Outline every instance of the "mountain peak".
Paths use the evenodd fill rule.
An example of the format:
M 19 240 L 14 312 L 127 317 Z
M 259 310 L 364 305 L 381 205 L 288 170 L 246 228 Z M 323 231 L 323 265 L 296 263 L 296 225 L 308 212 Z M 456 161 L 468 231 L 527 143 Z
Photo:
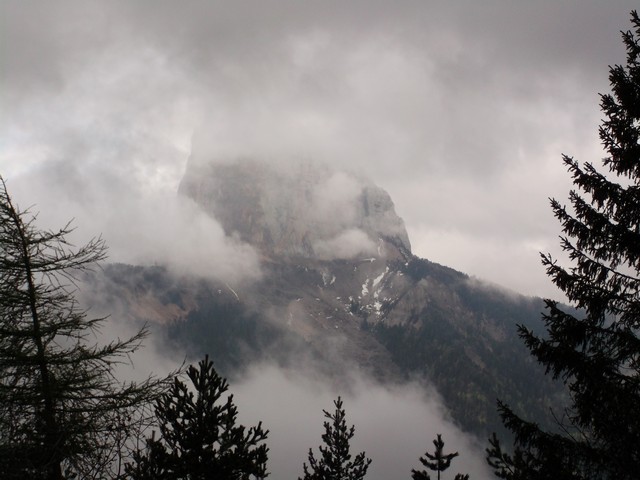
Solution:
M 267 255 L 314 258 L 323 260 L 346 259 L 366 256 L 375 257 L 385 256 L 389 246 L 410 255 L 410 242 L 402 219 L 396 214 L 393 202 L 387 192 L 363 177 L 351 172 L 332 169 L 328 166 L 307 161 L 287 162 L 269 162 L 243 158 L 232 161 L 198 162 L 191 158 L 178 192 L 192 199 L 220 223 L 228 235 L 235 235 Z

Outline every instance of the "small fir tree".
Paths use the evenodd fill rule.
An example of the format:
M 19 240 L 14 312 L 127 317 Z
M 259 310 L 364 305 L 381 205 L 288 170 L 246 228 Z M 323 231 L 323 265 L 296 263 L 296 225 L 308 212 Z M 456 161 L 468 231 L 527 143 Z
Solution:
M 441 473 L 449 468 L 453 459 L 460 454 L 456 452 L 448 454 L 444 454 L 444 442 L 442 439 L 440 433 L 433 442 L 435 446 L 435 452 L 431 454 L 425 451 L 425 455 L 419 459 L 422 464 L 431 471 L 437 471 L 437 480 L 441 480 Z M 419 470 L 412 469 L 412 480 L 431 480 L 429 473 L 425 470 Z M 469 475 L 457 474 L 453 480 L 469 480 Z
M 187 372 L 195 393 L 177 377 L 170 391 L 160 397 L 157 402 L 156 413 L 159 424 L 160 436 L 156 440 L 155 433 L 147 440 L 147 449 L 136 454 L 134 463 L 127 465 L 127 472 L 134 480 L 169 479 L 205 480 L 210 479 L 231 479 L 244 480 L 252 478 L 265 478 L 268 474 L 266 468 L 268 449 L 265 442 L 268 432 L 263 430 L 261 423 L 248 429 L 237 423 L 237 408 L 233 402 L 233 395 L 229 395 L 224 402 L 222 397 L 228 389 L 228 382 L 218 374 L 208 356 L 195 367 L 191 365 Z
M 324 422 L 325 433 L 321 436 L 325 446 L 319 446 L 320 458 L 316 458 L 311 448 L 309 449 L 308 460 L 309 464 L 303 463 L 304 476 L 300 480 L 360 480 L 364 478 L 372 459 L 365 458 L 365 452 L 359 453 L 353 460 L 350 451 L 350 441 L 355 433 L 355 426 L 347 427 L 342 399 L 338 397 L 334 402 L 335 410 L 333 414 L 323 410 L 324 416 L 329 420 Z

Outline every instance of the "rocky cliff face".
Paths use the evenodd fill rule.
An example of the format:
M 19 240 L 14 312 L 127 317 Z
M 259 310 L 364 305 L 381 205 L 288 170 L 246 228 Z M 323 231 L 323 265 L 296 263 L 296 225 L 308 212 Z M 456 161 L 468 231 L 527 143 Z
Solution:
M 275 167 L 249 160 L 201 165 L 192 161 L 180 186 L 180 193 L 191 198 L 220 222 L 228 235 L 238 237 L 261 252 L 263 274 L 260 280 L 231 287 L 223 281 L 210 281 L 194 278 L 174 278 L 161 267 L 113 266 L 104 270 L 107 279 L 99 281 L 105 308 L 122 305 L 122 311 L 110 313 L 154 324 L 172 344 L 196 356 L 209 352 L 226 374 L 251 362 L 267 359 L 284 363 L 312 365 L 336 379 L 354 367 L 386 382 L 405 378 L 422 378 L 436 385 L 456 420 L 468 429 L 485 436 L 500 425 L 495 409 L 496 397 L 530 411 L 533 418 L 541 418 L 556 395 L 517 337 L 516 322 L 536 328 L 543 302 L 506 293 L 473 280 L 464 274 L 413 256 L 402 220 L 396 215 L 391 199 L 383 190 L 357 176 L 306 163 Z
M 263 259 L 263 271 L 267 279 L 252 298 L 264 300 L 259 309 L 270 311 L 273 318 L 286 319 L 286 327 L 311 343 L 320 341 L 330 332 L 342 334 L 345 329 L 353 332 L 349 336 L 353 339 L 363 317 L 373 322 L 381 319 L 399 297 L 406 282 L 398 268 L 412 257 L 407 233 L 403 221 L 396 213 L 391 198 L 383 189 L 352 173 L 333 170 L 325 165 L 307 162 L 267 163 L 246 158 L 230 162 L 190 162 L 178 192 L 192 199 L 222 224 L 227 235 L 236 236 L 261 252 Z
M 396 215 L 392 200 L 385 191 L 366 180 L 351 173 L 331 170 L 327 167 L 307 162 L 290 162 L 286 164 L 270 164 L 247 159 L 225 162 L 204 163 L 191 159 L 178 192 L 192 199 L 221 223 L 227 235 L 236 235 L 268 256 L 302 257 L 329 260 L 379 256 L 383 254 L 382 245 L 387 245 L 385 251 L 401 249 L 410 254 L 410 244 L 402 219 Z

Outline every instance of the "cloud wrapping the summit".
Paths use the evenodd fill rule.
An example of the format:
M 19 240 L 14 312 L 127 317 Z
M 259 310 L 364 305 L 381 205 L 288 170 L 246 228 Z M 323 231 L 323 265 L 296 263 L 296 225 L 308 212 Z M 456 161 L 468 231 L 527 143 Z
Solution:
M 351 227 L 357 219 L 358 213 L 358 202 L 362 193 L 363 185 L 355 176 L 343 171 L 330 172 L 329 177 L 320 181 L 314 188 L 309 209 L 311 220 L 325 226 L 328 233 L 339 231 L 344 228 Z
M 112 259 L 138 265 L 163 264 L 177 275 L 191 275 L 203 278 L 211 278 L 235 284 L 239 282 L 255 280 L 260 277 L 260 267 L 258 255 L 251 246 L 225 234 L 220 224 L 204 212 L 191 200 L 181 197 L 158 197 L 133 206 L 139 210 L 129 212 L 128 225 L 122 223 L 118 215 L 111 219 L 117 224 L 110 225 L 108 240 L 112 254 Z

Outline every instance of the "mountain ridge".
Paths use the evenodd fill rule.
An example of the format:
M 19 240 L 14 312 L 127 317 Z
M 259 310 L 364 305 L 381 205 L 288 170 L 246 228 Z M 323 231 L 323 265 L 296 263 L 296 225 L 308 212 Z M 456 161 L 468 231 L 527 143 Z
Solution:
M 352 368 L 385 383 L 419 379 L 436 386 L 455 420 L 465 429 L 483 436 L 501 427 L 495 408 L 496 397 L 542 421 L 549 407 L 561 403 L 560 392 L 546 377 L 517 337 L 516 322 L 539 330 L 543 301 L 502 291 L 452 269 L 412 255 L 408 237 L 387 193 L 366 196 L 381 189 L 346 173 L 338 176 L 325 168 L 303 166 L 302 187 L 295 187 L 295 169 L 289 170 L 287 182 L 279 172 L 267 174 L 266 185 L 259 186 L 260 175 L 271 168 L 247 160 L 188 169 L 179 191 L 191 198 L 219 221 L 228 235 L 249 243 L 261 253 L 262 275 L 258 280 L 230 286 L 225 281 L 173 275 L 162 267 L 108 265 L 100 280 L 92 280 L 106 289 L 103 307 L 113 306 L 117 297 L 121 306 L 116 313 L 131 322 L 149 322 L 168 347 L 198 355 L 209 353 L 224 373 L 231 375 L 256 362 L 272 361 L 286 367 L 309 366 L 338 382 Z M 324 195 L 317 193 L 333 181 L 346 188 L 325 189 L 337 195 L 344 209 L 333 217 L 310 211 Z M 352 230 L 361 231 L 369 242 L 363 251 L 336 244 L 330 255 L 317 246 Z M 379 199 L 376 208 L 365 209 L 370 198 Z M 301 203 L 289 205 L 290 192 Z M 350 247 L 354 239 L 343 240 Z

